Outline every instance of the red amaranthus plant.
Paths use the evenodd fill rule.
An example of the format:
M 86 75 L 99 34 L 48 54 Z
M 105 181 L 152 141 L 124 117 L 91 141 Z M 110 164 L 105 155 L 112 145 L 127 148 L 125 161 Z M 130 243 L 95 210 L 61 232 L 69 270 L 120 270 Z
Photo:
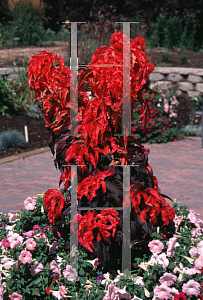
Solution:
M 73 220 L 79 222 L 78 237 L 78 242 L 91 252 L 98 256 L 101 265 L 116 268 L 120 267 L 122 240 L 122 213 L 112 209 L 123 205 L 123 170 L 122 165 L 131 165 L 131 174 L 129 191 L 131 199 L 131 242 L 132 257 L 143 255 L 147 250 L 151 235 L 159 227 L 162 234 L 168 237 L 173 236 L 175 211 L 166 203 L 165 196 L 160 193 L 157 179 L 153 175 L 151 167 L 148 163 L 149 150 L 142 145 L 132 137 L 116 137 L 115 133 L 121 133 L 122 125 L 123 81 L 123 43 L 128 37 L 121 32 L 112 34 L 110 46 L 103 46 L 93 54 L 91 63 L 83 69 L 79 69 L 78 82 L 78 112 L 73 108 L 79 121 L 78 130 L 79 135 L 70 136 L 70 104 L 71 72 L 69 68 L 64 66 L 63 59 L 48 51 L 43 51 L 31 58 L 28 71 L 29 82 L 36 92 L 36 99 L 40 101 L 44 114 L 45 126 L 51 129 L 52 133 L 49 145 L 54 155 L 54 142 L 59 139 L 56 149 L 55 166 L 61 170 L 60 184 L 64 182 L 64 193 L 71 188 L 70 174 L 70 164 L 83 165 L 79 167 L 77 192 L 81 209 L 78 218 Z M 133 109 L 139 102 L 142 107 L 139 120 L 140 123 L 143 119 L 147 122 L 149 114 L 147 104 L 143 96 L 142 89 L 146 82 L 150 72 L 153 71 L 153 64 L 147 62 L 145 51 L 145 42 L 143 38 L 136 38 L 130 44 L 131 57 L 130 66 L 130 77 L 131 83 L 130 87 L 131 111 L 133 118 Z M 70 212 L 70 202 L 63 200 L 60 193 L 50 190 L 45 193 L 44 204 L 48 213 L 50 222 L 54 225 L 53 232 L 58 237 L 57 232 L 61 230 L 65 214 Z M 89 211 L 84 213 L 81 207 L 112 207 L 98 213 Z M 89 99 L 85 88 L 88 84 L 93 98 Z M 53 66 L 58 59 L 59 67 Z M 72 85 L 73 91 L 77 89 Z M 68 136 L 62 138 L 62 134 Z

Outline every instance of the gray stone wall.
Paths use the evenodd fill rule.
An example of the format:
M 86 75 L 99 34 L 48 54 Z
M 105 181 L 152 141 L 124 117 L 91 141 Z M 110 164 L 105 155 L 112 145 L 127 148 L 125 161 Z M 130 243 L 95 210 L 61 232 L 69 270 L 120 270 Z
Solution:
M 202 92 L 203 94 L 203 69 L 197 68 L 185 68 L 165 67 L 155 67 L 154 71 L 151 73 L 149 77 L 150 81 L 154 81 L 158 83 L 162 90 L 166 90 L 170 89 L 175 90 L 175 92 L 177 96 L 181 96 L 182 94 L 186 94 L 190 98 L 194 96 L 199 96 Z
M 187 94 L 189 98 L 200 95 L 203 91 L 203 69 L 198 68 L 186 68 L 164 67 L 156 67 L 149 77 L 150 81 L 154 81 L 158 83 L 162 90 L 166 90 L 170 89 L 175 90 L 176 95 L 179 96 Z M 18 68 L 0 68 L 0 75 L 6 76 L 10 80 L 18 80 L 18 72 L 26 69 L 24 68 Z
M 20 79 L 19 78 L 18 73 L 23 71 L 26 69 L 22 67 L 16 68 L 18 67 L 13 67 L 15 68 L 0 68 L 0 76 L 5 76 L 7 79 L 15 81 Z

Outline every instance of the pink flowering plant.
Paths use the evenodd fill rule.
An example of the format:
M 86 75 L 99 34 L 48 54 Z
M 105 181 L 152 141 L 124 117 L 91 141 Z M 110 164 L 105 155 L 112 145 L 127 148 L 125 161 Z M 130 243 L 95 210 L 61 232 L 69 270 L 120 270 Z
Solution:
M 139 117 L 141 109 L 141 107 L 139 104 L 134 110 L 134 117 L 132 125 L 132 131 L 135 135 L 138 140 L 143 143 L 159 143 L 163 142 L 176 141 L 183 138 L 184 134 L 177 124 L 177 116 L 178 102 L 175 95 L 171 92 L 164 92 L 158 87 L 157 82 L 144 87 L 144 96 L 149 106 L 150 112 L 150 117 L 146 128 L 144 128 L 143 124 L 138 123 L 137 121 Z
M 32 299 L 67 299 L 71 297 L 75 299 L 94 299 L 109 300 L 126 299 L 139 300 L 186 299 L 190 300 L 203 299 L 203 292 L 202 288 L 203 276 L 203 222 L 196 212 L 176 203 L 173 206 L 176 213 L 174 222 L 175 226 L 175 234 L 168 240 L 165 235 L 158 230 L 152 235 L 152 239 L 148 244 L 148 252 L 139 258 L 135 258 L 133 271 L 112 270 L 108 272 L 102 269 L 98 262 L 98 258 L 83 247 L 78 250 L 74 248 L 69 251 L 69 236 L 62 231 L 60 237 L 56 238 L 52 234 L 53 225 L 48 225 L 48 218 L 43 209 L 43 195 L 39 195 L 33 210 L 29 210 L 25 208 L 21 211 L 7 214 L 0 213 L 0 299 L 6 300 L 15 299 L 23 300 Z M 78 251 L 78 272 L 70 262 L 70 255 L 73 259 Z M 66 214 L 66 232 L 70 223 L 70 214 Z M 70 195 L 66 194 L 68 200 Z

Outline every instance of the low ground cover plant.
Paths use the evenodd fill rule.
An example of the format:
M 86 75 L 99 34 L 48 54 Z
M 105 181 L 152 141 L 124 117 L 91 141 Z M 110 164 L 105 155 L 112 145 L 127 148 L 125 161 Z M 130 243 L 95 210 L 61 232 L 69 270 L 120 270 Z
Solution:
M 25 207 L 22 211 L 18 211 L 6 214 L 0 212 L 0 260 L 1 264 L 0 277 L 0 299 L 8 300 L 13 299 L 25 300 L 30 299 L 66 299 L 70 298 L 77 299 L 127 299 L 138 300 L 151 299 L 155 300 L 170 299 L 186 299 L 191 300 L 203 298 L 202 282 L 203 256 L 202 252 L 203 244 L 203 222 L 194 211 L 175 202 L 173 206 L 175 210 L 175 233 L 169 240 L 157 229 L 148 245 L 148 252 L 141 258 L 134 258 L 135 270 L 131 272 L 114 269 L 104 272 L 98 262 L 98 258 L 81 246 L 80 250 L 73 248 L 70 252 L 68 248 L 69 238 L 66 228 L 60 237 L 55 238 L 52 233 L 53 225 L 49 223 L 49 218 L 44 209 L 43 200 L 44 193 L 35 198 L 28 197 L 24 202 Z M 75 268 L 71 265 L 70 258 L 76 255 L 78 250 L 78 275 Z M 70 212 L 66 217 L 66 226 L 70 226 Z M 69 194 L 66 199 L 71 199 Z
M 15 130 L 11 130 L 3 132 L 0 135 L 0 152 L 5 149 L 10 148 L 24 148 L 25 146 L 25 139 L 23 135 L 19 131 Z

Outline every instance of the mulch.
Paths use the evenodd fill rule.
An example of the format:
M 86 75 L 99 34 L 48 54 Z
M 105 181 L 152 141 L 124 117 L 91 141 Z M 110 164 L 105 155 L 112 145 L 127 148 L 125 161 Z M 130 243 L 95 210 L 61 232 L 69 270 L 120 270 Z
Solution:
M 30 118 L 26 113 L 22 112 L 17 115 L 12 115 L 8 118 L 1 116 L 0 117 L 0 133 L 9 130 L 17 130 L 20 132 L 24 135 L 25 135 L 24 126 L 27 126 L 28 130 L 28 135 L 29 141 L 30 142 L 26 143 L 25 148 L 22 149 L 18 148 L 7 149 L 3 150 L 0 154 L 0 159 L 9 156 L 14 155 L 36 149 L 46 147 L 48 146 L 48 141 L 51 134 L 47 128 L 45 127 L 45 123 L 43 119 L 42 118 L 38 119 Z

